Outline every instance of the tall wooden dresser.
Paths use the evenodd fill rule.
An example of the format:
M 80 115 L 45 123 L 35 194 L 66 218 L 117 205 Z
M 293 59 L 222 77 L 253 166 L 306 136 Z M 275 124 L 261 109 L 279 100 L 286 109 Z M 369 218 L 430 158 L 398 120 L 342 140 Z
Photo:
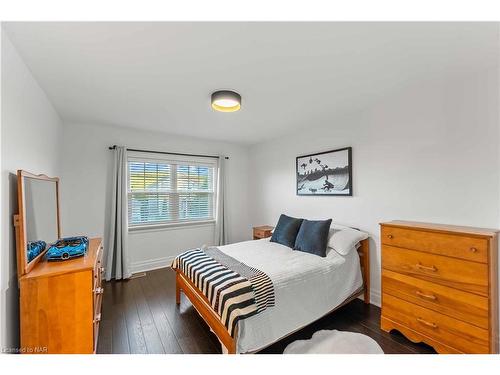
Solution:
M 95 353 L 97 343 L 103 291 L 101 283 L 103 246 L 99 237 L 89 240 L 89 247 L 85 256 L 69 260 L 56 262 L 40 261 L 31 271 L 20 278 L 20 297 L 21 353 Z
M 414 222 L 393 221 L 381 224 L 382 270 L 382 305 L 381 328 L 385 331 L 396 329 L 414 342 L 424 342 L 432 346 L 440 353 L 498 353 L 498 320 L 499 316 L 498 303 L 498 231 L 485 229 Z

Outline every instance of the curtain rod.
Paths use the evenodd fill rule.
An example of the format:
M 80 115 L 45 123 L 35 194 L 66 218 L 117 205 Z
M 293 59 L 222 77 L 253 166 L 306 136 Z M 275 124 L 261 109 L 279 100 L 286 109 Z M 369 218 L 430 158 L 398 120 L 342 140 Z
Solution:
M 137 149 L 127 148 L 127 151 L 140 152 L 148 153 L 163 154 L 182 156 L 202 157 L 219 159 L 220 157 L 219 156 L 211 155 L 190 154 L 186 153 L 181 153 L 169 152 L 159 151 L 145 150 Z M 114 145 L 109 147 L 110 151 L 116 148 L 116 145 Z M 227 160 L 230 158 L 226 156 L 225 159 Z

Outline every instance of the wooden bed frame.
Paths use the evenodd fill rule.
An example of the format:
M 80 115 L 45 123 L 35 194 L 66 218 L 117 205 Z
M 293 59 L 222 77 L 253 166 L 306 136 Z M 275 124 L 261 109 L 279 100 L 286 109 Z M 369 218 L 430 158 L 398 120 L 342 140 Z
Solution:
M 237 326 L 234 334 L 234 338 L 230 336 L 227 330 L 216 313 L 212 308 L 208 300 L 203 294 L 182 271 L 176 269 L 176 304 L 180 305 L 180 295 L 181 290 L 215 334 L 224 346 L 227 348 L 228 354 L 236 354 L 236 343 L 238 335 Z M 360 257 L 361 270 L 363 279 L 363 287 L 348 298 L 333 310 L 328 313 L 330 313 L 363 294 L 363 299 L 366 304 L 370 304 L 370 266 L 369 243 L 369 238 L 360 242 L 361 246 L 357 250 Z

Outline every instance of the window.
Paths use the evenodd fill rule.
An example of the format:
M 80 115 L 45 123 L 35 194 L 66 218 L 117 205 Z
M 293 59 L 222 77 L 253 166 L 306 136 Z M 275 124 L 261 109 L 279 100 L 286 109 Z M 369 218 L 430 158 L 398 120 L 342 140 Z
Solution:
M 216 162 L 209 160 L 164 160 L 129 157 L 128 162 L 128 215 L 130 228 L 175 223 L 184 223 L 215 220 L 215 184 Z

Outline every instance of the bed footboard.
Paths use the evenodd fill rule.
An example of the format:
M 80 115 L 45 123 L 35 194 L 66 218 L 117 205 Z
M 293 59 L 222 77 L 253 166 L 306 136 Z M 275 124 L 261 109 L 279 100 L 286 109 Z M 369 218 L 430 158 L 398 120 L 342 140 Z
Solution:
M 180 292 L 182 291 L 215 334 L 226 348 L 229 354 L 236 354 L 236 338 L 231 337 L 225 326 L 223 325 L 218 316 L 213 310 L 208 300 L 180 270 L 176 270 L 176 303 L 180 305 Z M 234 336 L 237 337 L 237 328 Z

